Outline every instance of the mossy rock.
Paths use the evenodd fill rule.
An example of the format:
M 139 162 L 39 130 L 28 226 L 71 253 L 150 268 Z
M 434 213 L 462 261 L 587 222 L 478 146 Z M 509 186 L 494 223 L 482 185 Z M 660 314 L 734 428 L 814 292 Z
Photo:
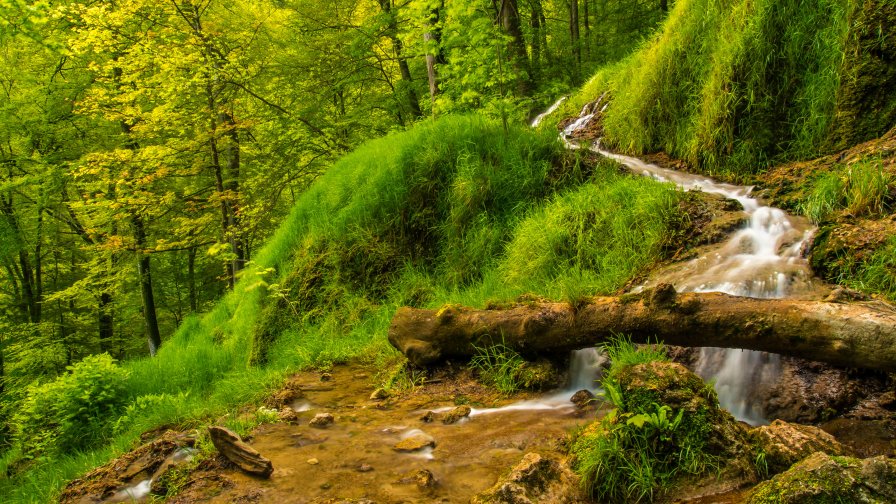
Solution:
M 863 460 L 847 457 L 833 457 L 821 452 L 816 452 L 792 467 L 787 471 L 757 486 L 747 501 L 748 504 L 882 504 L 896 502 L 896 460 L 880 457 L 871 458 Z

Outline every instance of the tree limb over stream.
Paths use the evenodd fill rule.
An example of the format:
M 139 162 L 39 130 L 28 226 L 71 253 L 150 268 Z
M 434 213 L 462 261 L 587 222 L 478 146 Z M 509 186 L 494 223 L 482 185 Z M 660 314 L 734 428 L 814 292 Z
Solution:
M 399 308 L 389 327 L 389 341 L 415 365 L 423 366 L 447 359 L 470 357 L 475 348 L 501 342 L 525 355 L 556 354 L 599 344 L 618 334 L 628 334 L 634 342 L 645 343 L 658 341 L 679 346 L 739 348 L 771 352 L 848 367 L 896 371 L 896 309 L 883 303 L 847 303 L 785 299 L 754 299 L 715 293 L 676 293 L 671 285 L 665 284 L 641 294 L 594 298 L 575 308 L 568 303 L 538 302 L 516 305 L 506 309 L 482 310 L 451 306 L 436 310 Z

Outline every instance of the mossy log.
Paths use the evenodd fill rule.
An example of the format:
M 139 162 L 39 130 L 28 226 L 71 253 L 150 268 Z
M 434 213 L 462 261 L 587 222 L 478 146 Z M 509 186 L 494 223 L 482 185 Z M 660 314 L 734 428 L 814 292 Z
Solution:
M 882 302 L 849 303 L 785 299 L 754 299 L 715 293 L 677 293 L 671 285 L 665 284 L 638 295 L 593 298 L 577 306 L 554 302 L 534 302 L 496 310 L 480 310 L 448 305 L 439 310 L 399 308 L 391 323 L 388 340 L 415 365 L 424 366 L 444 359 L 469 357 L 479 347 L 501 342 L 525 355 L 555 354 L 599 344 L 618 334 L 626 334 L 639 343 L 660 341 L 679 346 L 739 348 L 771 352 L 848 367 L 896 371 L 896 310 Z

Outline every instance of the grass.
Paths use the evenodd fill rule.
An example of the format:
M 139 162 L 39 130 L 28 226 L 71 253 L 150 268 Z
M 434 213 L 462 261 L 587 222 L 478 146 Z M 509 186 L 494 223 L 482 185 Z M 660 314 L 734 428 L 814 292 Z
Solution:
M 870 216 L 881 216 L 892 209 L 891 193 L 896 186 L 896 178 L 884 171 L 881 160 L 873 158 L 866 158 L 837 170 L 822 173 L 812 181 L 809 195 L 801 206 L 802 213 L 817 223 L 824 222 L 843 212 L 855 217 Z
M 842 100 L 874 65 L 863 65 L 867 54 L 855 45 L 862 43 L 856 35 L 871 29 L 863 24 L 863 9 L 886 9 L 890 7 L 865 6 L 854 0 L 824 0 L 816 3 L 799 0 L 678 0 L 661 28 L 636 51 L 623 60 L 601 69 L 555 113 L 555 117 L 576 116 L 585 104 L 608 92 L 613 101 L 603 116 L 604 144 L 627 153 L 665 151 L 711 174 L 745 179 L 771 164 L 791 159 L 814 157 L 823 152 L 850 120 L 849 128 L 869 138 L 884 132 L 873 114 L 854 114 L 852 103 Z
M 299 199 L 291 214 L 245 272 L 235 288 L 203 317 L 190 318 L 161 348 L 156 358 L 123 362 L 127 401 L 98 436 L 98 442 L 82 452 L 52 453 L 24 468 L 18 465 L 19 453 L 13 448 L 0 461 L 0 474 L 14 473 L 0 480 L 4 502 L 48 502 L 67 481 L 135 446 L 141 433 L 163 425 L 190 428 L 239 418 L 240 409 L 263 398 L 293 372 L 313 366 L 323 367 L 358 358 L 385 368 L 397 357 L 385 338 L 390 319 L 400 305 L 435 307 L 449 302 L 484 307 L 489 301 L 509 301 L 524 293 L 553 297 L 613 291 L 663 254 L 664 229 L 677 222 L 674 190 L 663 184 L 622 176 L 611 163 L 587 168 L 576 155 L 565 152 L 553 133 L 512 126 L 507 132 L 500 123 L 472 116 L 447 117 L 368 143 L 338 162 Z M 394 387 L 420 378 L 412 375 L 397 378 Z
M 482 380 L 504 394 L 510 394 L 522 388 L 519 375 L 525 363 L 521 356 L 512 349 L 502 343 L 500 344 L 481 347 L 474 346 L 475 353 L 469 364 L 470 368 L 477 372 Z

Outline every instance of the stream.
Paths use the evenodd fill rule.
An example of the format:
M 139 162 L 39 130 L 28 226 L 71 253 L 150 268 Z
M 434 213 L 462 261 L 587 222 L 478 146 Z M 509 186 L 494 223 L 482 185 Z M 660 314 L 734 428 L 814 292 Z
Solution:
M 753 187 L 720 183 L 703 176 L 681 172 L 646 163 L 639 159 L 610 152 L 602 148 L 599 139 L 586 148 L 618 162 L 634 173 L 676 185 L 683 190 L 695 190 L 713 194 L 739 202 L 748 218 L 741 228 L 712 250 L 652 282 L 669 282 L 680 292 L 720 292 L 744 297 L 765 298 L 801 297 L 811 295 L 816 285 L 804 254 L 814 230 L 807 219 L 789 215 L 780 209 L 769 206 L 751 195 Z M 749 400 L 753 387 L 773 383 L 779 377 L 781 364 L 779 356 L 748 350 L 703 348 L 695 370 L 702 378 L 714 382 L 721 404 L 737 418 L 753 425 L 766 423 L 763 412 Z M 580 149 L 584 146 L 574 137 L 607 109 L 608 103 L 603 103 L 604 95 L 595 102 L 585 106 L 578 118 L 563 130 L 560 138 L 569 149 Z M 554 111 L 564 99 L 551 106 Z

